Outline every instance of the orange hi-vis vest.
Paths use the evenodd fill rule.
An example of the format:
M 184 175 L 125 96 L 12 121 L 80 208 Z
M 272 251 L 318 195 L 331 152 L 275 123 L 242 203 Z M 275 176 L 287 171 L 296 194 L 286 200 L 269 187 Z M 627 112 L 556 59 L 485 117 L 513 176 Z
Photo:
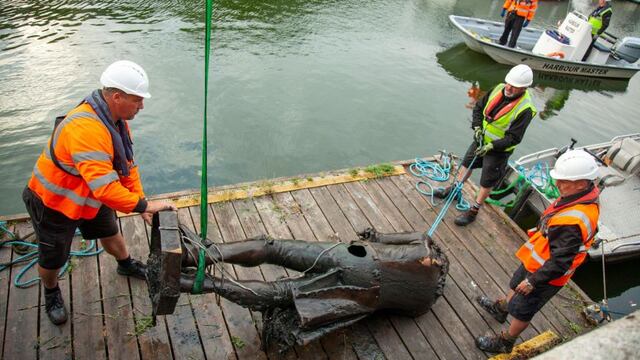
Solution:
M 74 220 L 94 218 L 102 204 L 127 214 L 132 211 L 144 195 L 138 169 L 132 161 L 128 163 L 130 171 L 129 176 L 120 176 L 113 167 L 114 149 L 111 134 L 90 105 L 84 101 L 68 113 L 64 119 L 56 128 L 35 165 L 28 187 L 37 194 L 46 206 L 57 211 Z M 52 158 L 51 149 L 61 168 L 56 165 Z
M 505 0 L 503 7 L 508 12 L 516 11 L 517 15 L 525 18 L 526 20 L 531 21 L 534 17 L 537 7 L 538 0 Z
M 599 214 L 598 196 L 600 191 L 594 186 L 593 190 L 575 201 L 558 207 L 557 200 L 544 211 L 540 221 L 540 228 L 531 235 L 529 240 L 517 251 L 516 255 L 521 261 L 526 270 L 533 273 L 542 267 L 551 257 L 548 235 L 548 228 L 556 226 L 578 225 L 581 231 L 583 244 L 574 258 L 570 268 L 560 277 L 550 281 L 549 285 L 562 286 L 568 282 L 578 266 L 582 264 L 586 258 L 588 249 L 590 248 L 596 233 Z

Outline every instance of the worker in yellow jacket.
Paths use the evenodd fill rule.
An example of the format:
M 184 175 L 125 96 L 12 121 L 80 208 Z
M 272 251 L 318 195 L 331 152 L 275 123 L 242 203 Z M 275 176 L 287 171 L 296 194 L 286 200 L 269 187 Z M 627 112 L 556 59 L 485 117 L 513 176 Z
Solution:
M 101 75 L 102 89 L 94 91 L 66 115 L 57 118 L 53 133 L 34 167 L 32 175 L 23 193 L 23 198 L 39 242 L 38 271 L 44 288 L 46 313 L 52 322 L 57 325 L 66 322 L 68 315 L 58 284 L 58 271 L 67 261 L 75 232 L 78 228 L 85 239 L 100 239 L 103 248 L 118 261 L 118 274 L 146 279 L 146 265 L 130 257 L 123 237 L 119 230 L 115 210 L 126 213 L 137 212 L 150 224 L 152 213 L 162 210 L 176 208 L 168 201 L 146 201 L 137 166 L 134 161 L 131 135 L 127 121 L 131 120 L 143 107 L 143 100 L 151 96 L 148 91 L 149 81 L 146 73 L 140 66 L 130 61 L 122 61 L 112 63 Z
M 505 27 L 502 35 L 499 40 L 500 45 L 506 45 L 508 39 L 508 47 L 513 48 L 515 47 L 522 28 L 527 27 L 528 25 L 533 19 L 537 10 L 538 0 L 506 0 L 503 5 L 501 17 L 505 18 Z

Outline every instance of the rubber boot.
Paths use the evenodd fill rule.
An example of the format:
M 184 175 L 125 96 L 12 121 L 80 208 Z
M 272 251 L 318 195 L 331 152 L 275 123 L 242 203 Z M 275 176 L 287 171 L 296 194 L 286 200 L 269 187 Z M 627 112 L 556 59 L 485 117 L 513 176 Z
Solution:
M 444 188 L 438 188 L 434 189 L 433 194 L 434 197 L 442 199 L 447 198 L 452 190 L 452 186 L 448 186 Z
M 62 296 L 60 289 L 50 294 L 45 294 L 45 309 L 48 316 L 51 322 L 56 325 L 60 325 L 65 323 L 68 318 L 68 314 Z
M 508 335 L 503 332 L 499 335 L 490 335 L 480 336 L 475 339 L 476 346 L 481 350 L 492 353 L 511 353 L 516 340 L 516 338 L 512 338 Z
M 146 280 L 147 269 L 146 264 L 134 259 L 131 259 L 131 263 L 127 266 L 123 266 L 119 264 L 117 268 L 117 273 L 121 275 L 137 278 L 142 280 Z
M 486 311 L 490 314 L 500 323 L 505 323 L 509 312 L 504 309 L 505 305 L 504 300 L 498 300 L 494 301 L 485 296 L 478 296 L 476 299 L 477 303 Z
M 478 208 L 472 206 L 471 208 L 462 214 L 455 218 L 454 223 L 459 226 L 465 226 L 470 224 L 475 221 L 479 210 Z

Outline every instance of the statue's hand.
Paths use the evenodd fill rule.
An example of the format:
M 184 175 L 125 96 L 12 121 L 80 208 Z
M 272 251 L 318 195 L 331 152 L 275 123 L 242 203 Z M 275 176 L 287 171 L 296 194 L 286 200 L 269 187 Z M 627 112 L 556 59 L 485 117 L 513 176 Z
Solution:
M 377 242 L 377 238 L 376 234 L 377 234 L 376 230 L 372 228 L 367 228 L 362 231 L 357 233 L 357 234 L 360 239 L 364 241 Z

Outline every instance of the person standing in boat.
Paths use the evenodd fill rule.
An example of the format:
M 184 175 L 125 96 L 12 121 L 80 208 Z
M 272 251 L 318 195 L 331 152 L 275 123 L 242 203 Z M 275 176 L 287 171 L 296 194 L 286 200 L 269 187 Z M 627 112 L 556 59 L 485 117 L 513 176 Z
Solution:
M 472 206 L 465 212 L 455 219 L 455 224 L 459 226 L 466 226 L 474 221 L 482 205 L 495 185 L 500 181 L 506 170 L 509 158 L 515 148 L 522 140 L 527 128 L 537 112 L 528 90 L 533 81 L 533 72 L 529 66 L 521 64 L 512 68 L 505 78 L 505 83 L 499 84 L 481 98 L 476 104 L 472 113 L 472 127 L 474 131 L 474 140 L 469 147 L 461 164 L 456 181 L 465 182 L 475 168 L 483 168 L 480 180 L 480 189 Z M 439 198 L 446 198 L 453 189 L 452 185 L 445 188 L 436 189 L 433 194 Z
M 588 20 L 592 27 L 592 41 L 590 45 L 582 59 L 582 61 L 586 61 L 591 52 L 594 45 L 598 38 L 608 27 L 611 19 L 612 13 L 612 8 L 610 4 L 610 0 L 598 0 L 598 6 L 590 15 Z
M 504 45 L 508 43 L 508 47 L 513 48 L 515 47 L 522 28 L 527 27 L 528 25 L 533 19 L 537 10 L 538 0 L 505 0 L 501 14 L 501 17 L 505 18 L 505 27 L 502 35 L 499 40 L 499 45 Z
M 122 275 L 146 279 L 146 265 L 130 257 L 116 218 L 115 210 L 126 213 L 137 212 L 150 224 L 152 213 L 166 209 L 176 209 L 168 201 L 146 201 L 137 166 L 134 162 L 131 136 L 127 122 L 135 117 L 139 110 L 143 109 L 143 100 L 151 96 L 148 91 L 148 77 L 142 67 L 130 61 L 118 61 L 108 66 L 101 76 L 102 90 L 95 90 L 65 116 L 57 118 L 53 133 L 34 167 L 31 178 L 23 192 L 23 199 L 32 222 L 39 244 L 38 272 L 44 289 L 46 314 L 55 325 L 66 323 L 68 316 L 58 283 L 58 272 L 68 259 L 73 237 L 78 227 L 84 239 L 99 239 L 104 249 L 118 261 L 117 272 Z
M 584 261 L 596 234 L 599 215 L 599 190 L 594 184 L 598 171 L 598 166 L 593 156 L 582 150 L 569 150 L 559 157 L 549 175 L 554 179 L 561 196 L 543 212 L 536 229 L 529 230 L 530 239 L 515 253 L 521 263 L 509 282 L 510 290 L 505 298 L 494 300 L 481 296 L 476 299 L 482 308 L 488 312 L 500 323 L 504 323 L 509 315 L 513 317 L 508 330 L 498 335 L 480 336 L 475 339 L 477 347 L 484 351 L 496 353 L 510 353 L 518 336 L 527 328 L 532 318 L 570 279 L 576 270 Z

